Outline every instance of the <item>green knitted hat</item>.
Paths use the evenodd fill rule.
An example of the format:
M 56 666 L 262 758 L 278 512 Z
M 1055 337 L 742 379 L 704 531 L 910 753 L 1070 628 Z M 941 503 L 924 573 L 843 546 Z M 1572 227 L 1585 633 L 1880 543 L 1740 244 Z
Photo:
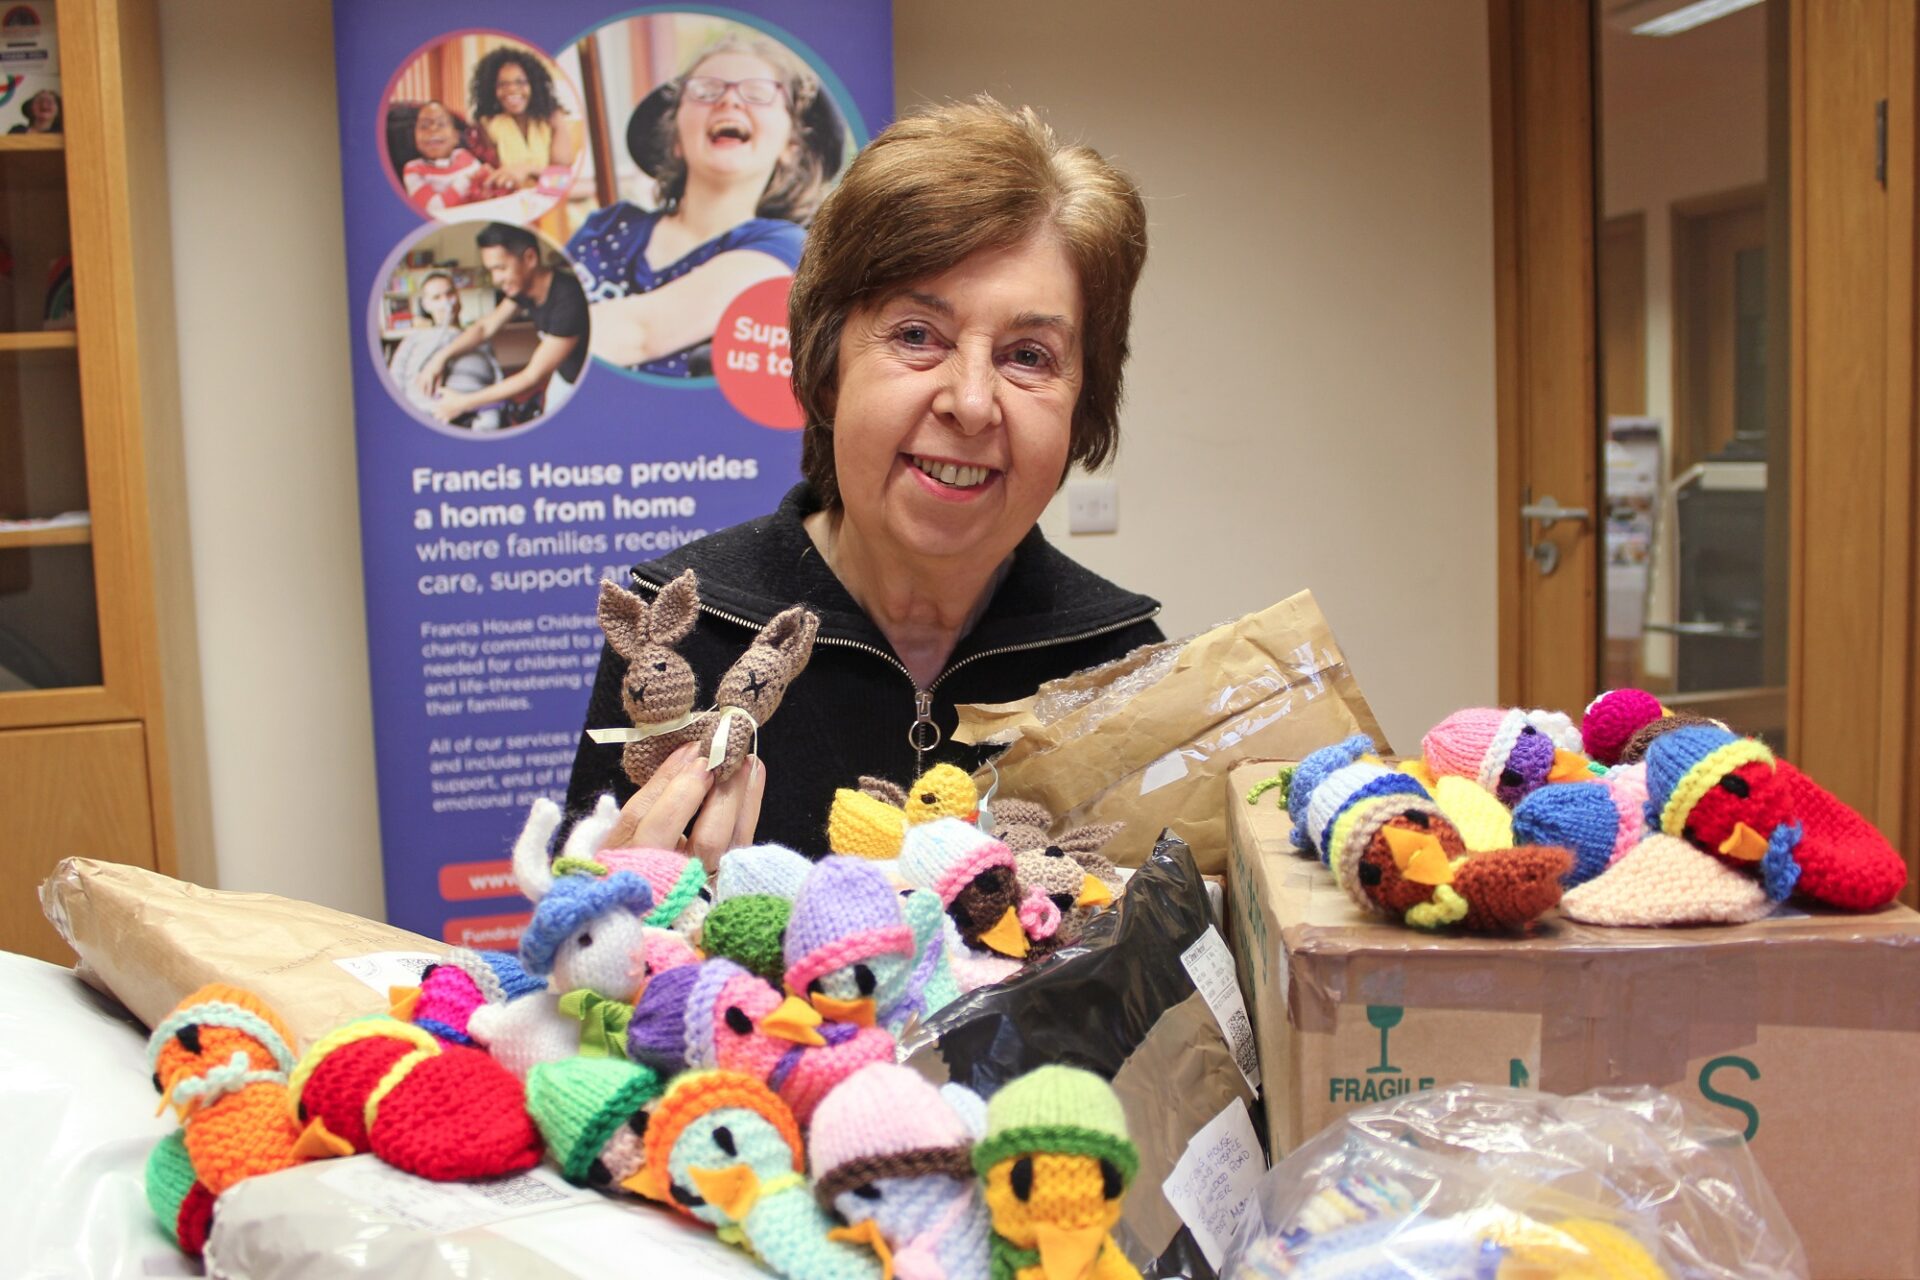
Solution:
M 651 1068 L 622 1059 L 579 1057 L 534 1065 L 526 1080 L 526 1111 L 535 1121 L 550 1153 L 567 1179 L 577 1184 L 588 1184 L 590 1168 L 617 1129 L 662 1092 L 662 1080 Z
M 778 986 L 782 985 L 784 973 L 783 935 L 794 904 L 790 900 L 771 894 L 749 894 L 722 900 L 711 909 L 702 926 L 702 944 L 708 955 L 727 958 Z
M 169 1238 L 177 1243 L 180 1210 L 196 1180 L 196 1174 L 184 1141 L 184 1131 L 176 1128 L 160 1140 L 150 1153 L 145 1166 L 145 1192 L 148 1203 L 156 1219 Z
M 1047 1065 L 1036 1069 L 1004 1085 L 987 1103 L 987 1136 L 975 1146 L 972 1157 L 975 1170 L 984 1177 L 991 1167 L 1010 1157 L 1038 1153 L 1073 1154 L 1108 1159 L 1120 1170 L 1125 1183 L 1130 1184 L 1140 1164 L 1137 1151 L 1129 1138 L 1124 1110 L 1110 1085 L 1097 1074 L 1074 1067 Z

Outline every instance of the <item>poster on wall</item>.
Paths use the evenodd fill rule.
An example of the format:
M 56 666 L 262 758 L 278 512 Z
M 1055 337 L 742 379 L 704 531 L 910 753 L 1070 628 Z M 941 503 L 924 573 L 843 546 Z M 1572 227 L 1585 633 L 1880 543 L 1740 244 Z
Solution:
M 598 583 L 706 533 L 770 511 L 798 476 L 800 414 L 788 384 L 787 293 L 813 211 L 892 107 L 889 0 L 759 0 L 630 8 L 599 0 L 440 3 L 334 0 L 363 558 L 387 913 L 393 923 L 464 946 L 511 948 L 526 917 L 506 857 L 532 801 L 564 793 L 602 641 L 594 610 Z

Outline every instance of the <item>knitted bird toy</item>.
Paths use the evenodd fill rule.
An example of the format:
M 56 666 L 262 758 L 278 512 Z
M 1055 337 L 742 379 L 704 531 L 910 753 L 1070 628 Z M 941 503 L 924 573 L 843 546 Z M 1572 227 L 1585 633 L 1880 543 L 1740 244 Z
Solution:
M 1793 797 L 1770 751 L 1763 742 L 1709 726 L 1686 726 L 1658 736 L 1649 746 L 1646 761 L 1648 830 L 1682 838 L 1699 848 L 1755 870 L 1771 901 L 1782 901 L 1792 892 L 1802 872 L 1795 855 L 1803 834 L 1793 812 Z
M 1472 932 L 1502 932 L 1520 928 L 1557 903 L 1572 856 L 1562 849 L 1526 846 L 1469 855 L 1460 834 L 1415 778 L 1379 763 L 1365 734 L 1309 754 L 1282 782 L 1298 847 L 1317 854 L 1360 908 L 1428 930 L 1456 924 Z M 1258 787 L 1247 799 L 1257 801 L 1263 789 Z
M 979 796 L 977 786 L 965 771 L 945 763 L 934 766 L 904 789 L 883 779 L 861 778 L 859 790 L 840 789 L 835 792 L 829 814 L 828 847 L 834 853 L 882 861 L 898 858 L 906 832 L 912 826 L 952 816 L 973 824 L 979 820 Z
M 1646 837 L 1646 766 L 1621 764 L 1596 781 L 1548 784 L 1524 797 L 1512 811 L 1513 838 L 1521 843 L 1563 847 L 1573 854 L 1573 867 L 1563 881 L 1568 888 L 1593 880 Z
M 408 1173 L 438 1181 L 469 1181 L 520 1171 L 539 1163 L 541 1138 L 527 1114 L 521 1081 L 481 1050 L 439 1042 L 418 1027 L 387 1017 L 370 1017 L 347 1023 L 316 1042 L 294 1071 L 288 1085 L 297 1115 L 339 1152 L 370 1152 L 385 1162 Z
M 984 1119 L 983 1102 L 972 1096 L 968 1116 L 954 1107 L 956 1084 L 936 1089 L 914 1070 L 896 1064 L 872 1064 L 853 1074 L 823 1100 L 808 1135 L 814 1194 L 820 1205 L 849 1224 L 833 1232 L 834 1237 L 869 1244 L 899 1280 L 987 1280 L 991 1223 L 971 1162 L 971 1148 L 981 1135 L 972 1122 Z
M 1139 1273 L 1110 1235 L 1120 1218 L 1122 1197 L 1140 1166 L 1120 1101 L 1106 1081 L 1089 1071 L 1062 1065 L 1047 1065 L 1008 1082 L 988 1101 L 986 1134 L 972 1150 L 973 1169 L 985 1180 L 985 1198 L 992 1220 L 991 1275 L 996 1280 L 1139 1280 Z
M 198 1179 L 185 1144 L 184 1132 L 176 1129 L 162 1138 L 149 1154 L 144 1171 L 144 1188 L 149 1207 L 162 1230 L 189 1257 L 200 1258 L 211 1227 L 215 1202 L 212 1193 Z
M 508 1001 L 546 991 L 545 981 L 526 972 L 515 953 L 455 948 L 443 960 L 424 968 L 418 988 L 395 988 L 391 1015 L 399 1019 L 410 1020 L 444 1042 L 466 1045 L 474 1044 L 468 1027 L 474 1011 L 484 1005 L 505 1005 Z
M 878 1025 L 897 1035 L 920 1009 L 924 976 L 918 974 L 915 936 L 905 920 L 901 900 L 882 872 L 862 859 L 832 855 L 818 863 L 801 888 L 784 935 L 785 988 L 807 1000 L 825 1020 L 867 1027 Z
M 648 1126 L 644 1166 L 637 1180 L 645 1193 L 719 1229 L 722 1239 L 743 1246 L 775 1272 L 791 1280 L 881 1280 L 882 1264 L 871 1250 L 832 1238 L 833 1223 L 810 1194 L 804 1175 L 804 1149 L 797 1124 L 781 1100 L 753 1078 L 726 1071 L 696 1071 L 676 1078 L 656 1105 Z
M 1894 901 L 1906 884 L 1907 870 L 1903 857 L 1866 818 L 1787 761 L 1777 761 L 1777 771 L 1788 791 L 1792 812 L 1803 833 L 1794 855 L 1801 871 L 1795 889 L 1802 896 L 1833 907 L 1860 912 L 1878 910 Z
M 912 826 L 904 837 L 899 863 L 900 878 L 910 886 L 935 891 L 968 946 L 984 946 L 1016 960 L 1025 957 L 1029 941 L 1018 910 L 1021 900 L 1011 849 L 961 818 L 950 817 Z
M 288 1100 L 287 1073 L 293 1065 L 290 1034 L 274 1013 L 252 993 L 217 982 L 194 991 L 154 1027 L 148 1043 L 148 1061 L 163 1110 L 172 1106 L 184 1127 L 183 1144 L 196 1180 L 214 1198 L 243 1179 L 285 1168 L 308 1158 L 301 1127 Z M 327 1154 L 324 1146 L 311 1154 Z
M 1474 780 L 1451 775 L 1435 779 L 1429 793 L 1444 815 L 1460 834 L 1465 847 L 1472 852 L 1485 852 L 1512 847 L 1516 843 L 1512 815 L 1496 796 Z M 1528 841 L 1525 843 L 1555 843 L 1550 841 Z
M 713 900 L 717 905 L 734 897 L 750 895 L 769 895 L 793 900 L 813 866 L 813 862 L 800 853 L 779 844 L 763 844 L 731 850 L 721 856 L 713 887 Z
M 1053 835 L 1054 819 L 1044 807 L 1032 802 L 1011 799 L 997 802 L 993 810 L 996 837 L 1016 853 L 1016 878 L 1024 891 L 1037 887 L 1060 911 L 1061 921 L 1050 937 L 1053 947 L 1071 945 L 1081 937 L 1088 921 L 1120 896 L 1125 887 L 1112 862 L 1100 852 L 1124 827 L 1124 823 L 1082 825 Z M 1075 881 L 1073 872 L 1082 872 L 1087 879 Z
M 1587 760 L 1568 747 L 1579 742 L 1565 715 L 1520 709 L 1473 708 L 1452 712 L 1422 739 L 1422 757 L 1426 768 L 1434 778 L 1451 775 L 1473 779 L 1509 806 L 1534 789 L 1550 781 L 1569 781 L 1588 777 Z M 1566 741 L 1555 742 L 1556 733 Z
M 1632 736 L 1642 728 L 1668 714 L 1665 708 L 1654 695 L 1635 688 L 1622 688 L 1602 692 L 1584 710 L 1580 727 L 1583 750 L 1590 758 L 1610 767 L 1620 762 L 1622 751 Z
M 597 613 L 610 647 L 628 663 L 621 690 L 623 704 L 634 726 L 629 730 L 589 730 L 589 736 L 603 744 L 624 743 L 622 767 L 635 786 L 643 786 L 663 761 L 686 742 L 697 743 L 708 767 L 723 780 L 731 777 L 752 750 L 755 736 L 778 707 L 788 686 L 808 663 L 819 624 L 817 616 L 797 605 L 771 618 L 717 684 L 714 708 L 696 714 L 697 684 L 691 667 L 675 648 L 694 627 L 699 609 L 697 577 L 690 569 L 659 590 L 652 605 L 610 581 L 602 581 Z
M 730 961 L 716 959 L 659 975 L 642 996 L 627 1031 L 628 1056 L 670 1077 L 684 1070 L 715 1068 L 747 1074 L 770 1085 L 804 1126 L 827 1091 L 868 1062 L 893 1060 L 895 1041 L 884 1029 L 823 1022 L 819 1013 L 796 996 L 783 997 L 776 988 Z
M 618 1058 L 576 1058 L 534 1067 L 526 1081 L 527 1109 L 544 1138 L 549 1154 L 570 1182 L 604 1188 L 615 1186 L 637 1193 L 644 1160 L 644 1140 L 650 1117 L 646 1108 L 663 1093 L 664 1082 L 652 1069 Z

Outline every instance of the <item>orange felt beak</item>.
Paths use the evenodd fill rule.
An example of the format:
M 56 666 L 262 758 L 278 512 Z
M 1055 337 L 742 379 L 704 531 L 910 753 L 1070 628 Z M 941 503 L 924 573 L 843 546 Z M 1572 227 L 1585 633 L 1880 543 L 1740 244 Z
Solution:
M 743 1222 L 760 1196 L 760 1181 L 748 1165 L 734 1165 L 717 1171 L 691 1167 L 688 1172 L 700 1195 L 709 1203 L 720 1209 L 733 1223 Z
M 891 1248 L 873 1220 L 869 1219 L 849 1226 L 836 1227 L 829 1230 L 827 1239 L 868 1247 L 879 1257 L 882 1267 L 882 1280 L 893 1280 L 895 1273 Z
M 1024 959 L 1029 950 L 1029 942 L 1014 907 L 1009 907 L 998 921 L 980 936 L 980 941 L 994 951 L 1016 959 Z
M 1087 875 L 1084 880 L 1081 892 L 1073 904 L 1077 907 L 1103 907 L 1111 904 L 1113 900 L 1112 892 L 1106 884 L 1095 876 Z
M 1071 1229 L 1044 1222 L 1035 1222 L 1034 1227 L 1042 1271 L 1047 1280 L 1082 1280 L 1090 1275 L 1106 1238 L 1106 1231 L 1099 1224 Z
M 1768 839 L 1745 822 L 1738 822 L 1729 836 L 1719 845 L 1719 852 L 1724 855 L 1745 861 L 1759 861 L 1768 851 Z
M 873 1027 L 876 1021 L 876 1003 L 872 997 L 862 997 L 851 1000 L 843 1000 L 822 994 L 816 994 L 810 997 L 811 1005 L 825 1021 L 852 1024 L 862 1027 Z
M 1430 833 L 1388 826 L 1384 832 L 1392 856 L 1403 877 L 1414 883 L 1431 886 L 1453 883 L 1453 867 L 1438 839 Z
M 314 1117 L 302 1131 L 293 1149 L 293 1155 L 299 1160 L 314 1160 L 350 1156 L 355 1152 L 350 1142 L 332 1133 L 322 1118 Z
M 673 1204 L 667 1177 L 659 1167 L 648 1164 L 622 1181 L 622 1186 L 646 1198 L 660 1203 Z
M 1584 755 L 1561 748 L 1556 748 L 1553 765 L 1546 780 L 1553 783 L 1584 780 L 1590 776 L 1590 762 Z
M 822 1013 L 796 996 L 788 996 L 781 1004 L 761 1021 L 760 1029 L 767 1034 L 804 1046 L 819 1046 L 827 1043 L 817 1029 L 823 1021 Z
M 420 987 L 409 987 L 391 986 L 389 990 L 389 1015 L 397 1020 L 404 1022 L 411 1022 L 422 994 Z

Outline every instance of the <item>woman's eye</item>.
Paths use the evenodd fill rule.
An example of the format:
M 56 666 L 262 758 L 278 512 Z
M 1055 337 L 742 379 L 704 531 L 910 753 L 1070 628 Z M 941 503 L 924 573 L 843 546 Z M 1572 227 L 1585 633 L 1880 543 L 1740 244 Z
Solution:
M 930 332 L 925 326 L 909 325 L 898 330 L 896 336 L 903 342 L 910 346 L 924 346 L 931 340 Z
M 1033 369 L 1043 369 L 1052 365 L 1052 358 L 1048 352 L 1040 348 L 1028 346 L 1014 349 L 1009 355 L 1012 362 L 1022 367 Z

